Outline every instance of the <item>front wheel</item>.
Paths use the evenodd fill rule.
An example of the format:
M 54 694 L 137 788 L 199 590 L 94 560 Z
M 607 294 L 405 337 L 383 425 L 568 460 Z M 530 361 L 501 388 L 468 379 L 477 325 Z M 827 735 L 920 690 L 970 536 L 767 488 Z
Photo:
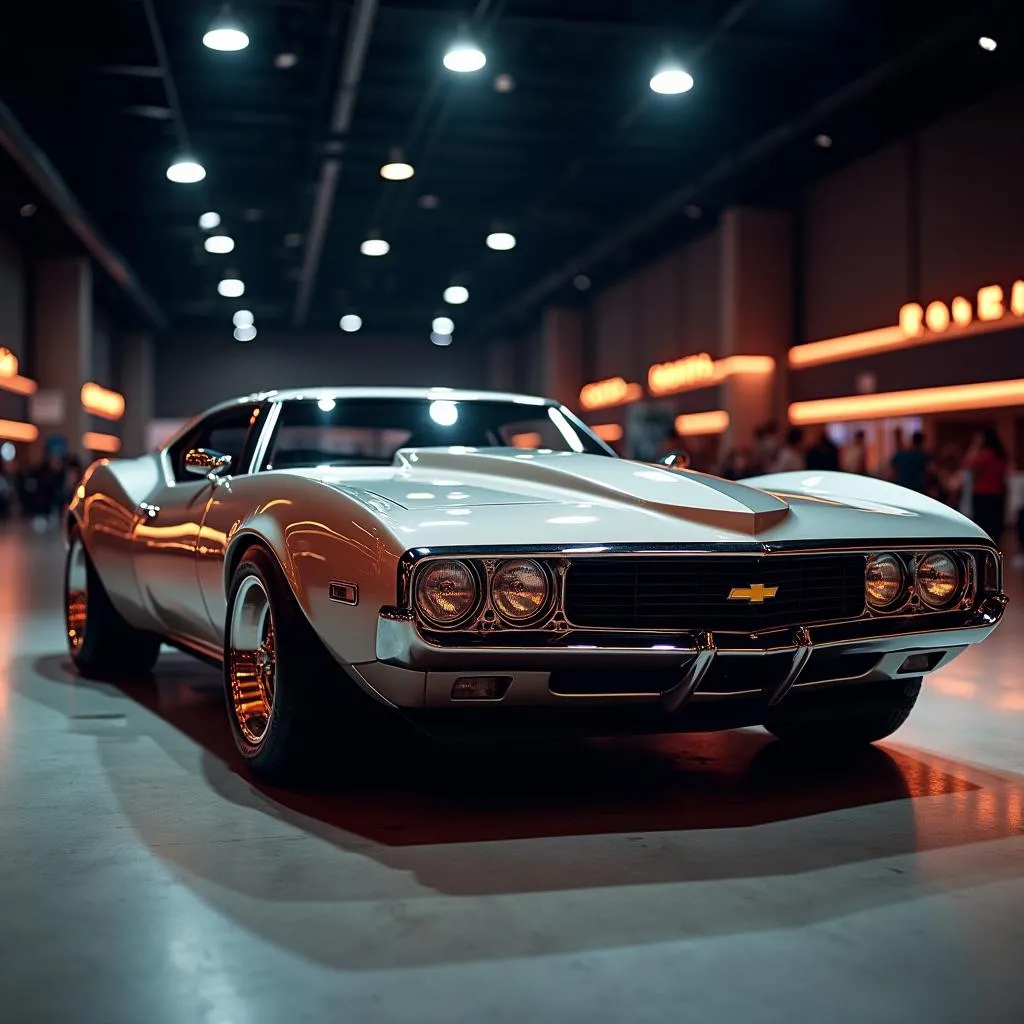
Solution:
M 343 683 L 341 668 L 327 652 L 300 609 L 280 569 L 266 550 L 255 545 L 244 554 L 229 589 L 225 632 L 224 683 L 231 726 L 237 749 L 252 772 L 271 783 L 290 783 L 308 775 L 336 730 L 346 726 L 336 695 Z
M 132 627 L 115 608 L 86 550 L 77 526 L 71 534 L 65 569 L 65 623 L 69 653 L 75 667 L 83 676 L 97 678 L 132 678 L 149 674 L 158 658 L 161 642 L 159 635 Z
M 791 743 L 829 748 L 864 746 L 885 738 L 898 730 L 908 718 L 920 693 L 922 677 L 912 677 L 871 684 L 857 684 L 840 691 L 819 691 L 813 695 L 791 694 L 792 706 L 786 701 L 771 710 L 763 725 L 778 738 Z

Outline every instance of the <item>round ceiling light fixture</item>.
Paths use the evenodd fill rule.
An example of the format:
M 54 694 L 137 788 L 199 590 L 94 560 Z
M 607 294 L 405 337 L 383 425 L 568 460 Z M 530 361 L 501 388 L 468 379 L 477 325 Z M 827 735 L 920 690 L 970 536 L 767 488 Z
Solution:
M 200 215 L 198 223 L 200 228 L 204 230 L 211 230 L 217 228 L 221 222 L 221 218 L 219 214 L 213 211 L 207 211 Z
M 388 162 L 382 165 L 379 172 L 381 177 L 386 180 L 397 181 L 407 180 L 413 177 L 415 172 L 413 165 L 406 161 L 401 149 L 391 149 Z
M 993 37 L 983 36 L 978 39 L 978 44 L 984 51 L 992 52 L 996 50 L 998 45 L 996 40 Z
M 341 330 L 351 334 L 361 329 L 363 321 L 361 317 L 356 314 L 345 314 L 340 318 L 339 325 Z
M 279 69 L 283 70 L 287 70 L 295 67 L 298 62 L 298 57 L 295 53 L 289 52 L 281 52 L 276 55 L 274 59 L 274 66 Z
M 224 3 L 220 13 L 203 37 L 203 44 L 208 48 L 219 51 L 228 52 L 238 51 L 246 48 L 250 41 L 248 36 L 231 16 L 230 4 Z
M 390 244 L 385 240 L 379 237 L 379 233 L 375 232 L 371 232 L 367 238 L 361 243 L 360 252 L 364 255 L 372 257 L 378 257 L 386 255 L 390 250 Z
M 515 86 L 515 82 L 512 76 L 506 73 L 502 73 L 497 75 L 494 81 L 494 90 L 500 93 L 508 93 L 514 90 Z
M 464 33 L 460 33 L 459 37 L 449 48 L 443 57 L 443 64 L 448 70 L 459 73 L 471 73 L 481 70 L 486 64 L 486 56 L 476 43 Z
M 449 335 L 453 333 L 454 329 L 454 323 L 452 319 L 446 316 L 438 316 L 433 319 L 432 324 L 432 331 L 435 333 Z
M 469 297 L 469 292 L 467 288 L 461 285 L 450 285 L 444 291 L 443 298 L 446 303 L 456 305 L 461 305 L 468 301 Z
M 243 328 L 252 326 L 254 322 L 254 315 L 250 310 L 244 309 L 240 309 L 233 314 L 232 321 L 234 327 Z
M 498 251 L 505 251 L 513 249 L 516 244 L 516 237 L 512 233 L 504 231 L 495 231 L 487 235 L 486 244 L 488 248 Z
M 829 134 L 821 133 L 815 136 L 815 145 L 820 148 L 826 149 L 831 148 L 833 141 L 832 137 Z
M 189 184 L 198 182 L 206 178 L 206 170 L 201 164 L 194 160 L 186 158 L 182 158 L 177 160 L 168 167 L 166 173 L 167 177 L 171 182 Z
M 452 344 L 452 334 L 441 334 L 433 331 L 430 335 L 430 339 L 433 344 L 439 347 L 446 347 Z
M 224 297 L 235 298 L 242 296 L 245 290 L 244 282 L 240 279 L 233 277 L 225 277 L 218 282 L 217 289 L 219 294 Z
M 211 235 L 206 238 L 204 242 L 204 247 L 207 252 L 218 254 L 224 254 L 229 253 L 234 250 L 235 244 L 234 239 L 227 235 L 220 234 L 218 235 Z
M 655 73 L 650 80 L 650 89 L 656 93 L 664 95 L 677 95 L 690 91 L 694 85 L 694 78 L 678 64 L 671 63 L 662 65 Z
M 236 327 L 233 332 L 234 339 L 241 342 L 248 342 L 253 340 L 257 334 L 257 329 L 252 325 L 241 327 Z

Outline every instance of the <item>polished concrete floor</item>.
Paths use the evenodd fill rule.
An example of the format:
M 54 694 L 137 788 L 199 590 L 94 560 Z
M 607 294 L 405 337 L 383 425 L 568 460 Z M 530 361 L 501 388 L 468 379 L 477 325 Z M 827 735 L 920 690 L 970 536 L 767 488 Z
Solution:
M 231 746 L 216 673 L 173 652 L 162 657 L 155 681 L 117 687 L 76 680 L 62 651 L 60 541 L 0 527 L 0 1021 L 261 1024 L 274 1021 L 577 1022 L 643 1021 L 1024 1022 L 1024 602 L 1012 604 L 998 633 L 929 682 L 915 714 L 894 739 L 841 769 L 788 759 L 761 731 L 590 744 L 580 750 L 531 754 L 511 766 L 492 755 L 426 760 L 389 753 L 354 777 L 338 776 L 324 793 L 296 796 L 260 788 L 242 773 Z M 1010 591 L 1024 595 L 1019 568 Z

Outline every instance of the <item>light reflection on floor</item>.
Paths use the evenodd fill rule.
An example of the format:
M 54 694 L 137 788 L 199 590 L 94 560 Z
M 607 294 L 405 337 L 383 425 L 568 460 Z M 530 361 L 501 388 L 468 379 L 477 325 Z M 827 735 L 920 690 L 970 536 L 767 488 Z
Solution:
M 702 1020 L 1019 1021 L 1024 992 L 1018 958 L 1024 935 L 1024 680 L 1020 667 L 1024 572 L 1013 569 L 1008 620 L 985 646 L 969 652 L 929 682 L 913 717 L 892 741 L 844 765 L 812 763 L 788 753 L 759 731 L 601 742 L 514 759 L 497 753 L 434 759 L 390 750 L 377 762 L 334 777 L 322 793 L 286 794 L 257 787 L 241 773 L 228 736 L 217 673 L 171 652 L 161 659 L 156 679 L 117 687 L 73 678 L 61 649 L 59 540 L 0 530 L 0 984 L 22 1020 L 187 1021 L 371 1020 L 482 1021 L 675 1021 L 684 1006 Z

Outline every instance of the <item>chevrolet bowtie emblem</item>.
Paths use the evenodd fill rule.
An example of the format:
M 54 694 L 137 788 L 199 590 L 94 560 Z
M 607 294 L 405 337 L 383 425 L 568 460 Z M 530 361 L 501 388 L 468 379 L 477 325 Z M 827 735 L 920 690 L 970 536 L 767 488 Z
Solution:
M 751 603 L 761 603 L 776 596 L 778 590 L 778 586 L 766 586 L 758 582 L 757 584 L 751 584 L 747 587 L 735 587 L 731 589 L 728 596 L 728 600 L 745 600 Z

